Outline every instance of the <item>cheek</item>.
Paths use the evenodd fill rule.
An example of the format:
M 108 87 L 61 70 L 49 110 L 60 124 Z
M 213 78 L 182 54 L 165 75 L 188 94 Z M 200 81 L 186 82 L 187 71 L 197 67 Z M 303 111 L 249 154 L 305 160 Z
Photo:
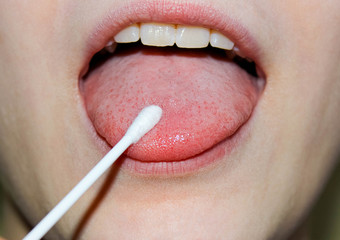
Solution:
M 0 11 L 0 150 L 0 167 L 1 177 L 13 187 L 11 191 L 26 214 L 33 219 L 46 210 L 41 205 L 47 206 L 55 201 L 54 196 L 62 196 L 74 183 L 73 179 L 78 177 L 77 173 L 83 177 L 83 168 L 89 169 L 90 161 L 78 166 L 78 160 L 84 158 L 99 159 L 97 152 L 89 147 L 90 142 L 86 137 L 79 112 L 79 100 L 75 97 L 78 81 L 73 72 L 68 72 L 64 65 L 73 65 L 66 61 L 61 61 L 59 55 L 71 56 L 60 50 L 61 42 L 59 35 L 53 32 L 55 24 L 60 16 L 56 16 L 58 8 L 55 1 L 43 2 L 34 4 L 30 1 L 23 2 L 17 1 L 6 2 L 1 4 Z M 80 169 L 76 174 L 69 171 L 75 168 Z M 79 147 L 84 146 L 88 151 L 80 151 Z

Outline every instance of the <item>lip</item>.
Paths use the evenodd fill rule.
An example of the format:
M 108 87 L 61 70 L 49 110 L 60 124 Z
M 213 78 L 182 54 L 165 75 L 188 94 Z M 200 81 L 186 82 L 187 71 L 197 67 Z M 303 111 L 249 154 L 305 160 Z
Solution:
M 94 55 L 106 46 L 107 42 L 121 30 L 133 23 L 140 22 L 155 22 L 202 26 L 208 28 L 217 30 L 228 37 L 246 56 L 256 61 L 257 67 L 261 69 L 260 60 L 260 51 L 257 42 L 250 34 L 247 29 L 238 22 L 211 6 L 189 3 L 183 1 L 179 3 L 160 1 L 133 1 L 120 6 L 108 11 L 97 23 L 95 28 L 90 33 L 86 43 L 84 66 L 80 74 L 80 80 L 87 71 L 89 63 Z M 252 117 L 251 117 L 234 133 L 226 139 L 210 149 L 194 157 L 178 161 L 158 161 L 150 162 L 137 160 L 123 156 L 121 167 L 135 174 L 168 176 L 188 174 L 199 170 L 208 166 L 212 166 L 225 156 L 229 154 L 233 149 L 237 149 L 249 128 L 245 127 Z M 108 143 L 99 136 L 100 145 L 103 146 L 103 142 Z M 109 150 L 105 147 L 104 151 Z

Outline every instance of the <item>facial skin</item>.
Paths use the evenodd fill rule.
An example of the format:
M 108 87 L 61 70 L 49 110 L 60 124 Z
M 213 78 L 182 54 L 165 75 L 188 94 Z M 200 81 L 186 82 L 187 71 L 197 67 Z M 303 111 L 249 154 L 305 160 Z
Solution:
M 217 165 L 187 176 L 179 177 L 150 177 L 136 176 L 115 166 L 82 198 L 48 235 L 47 239 L 128 239 L 286 239 L 293 233 L 309 210 L 335 165 L 340 144 L 339 106 L 340 100 L 340 47 L 338 43 L 340 36 L 339 21 L 340 2 L 310 0 L 292 1 L 247 1 L 202 0 L 190 2 L 202 5 L 209 4 L 241 22 L 258 42 L 262 68 L 266 75 L 266 86 L 248 125 L 250 134 L 240 146 Z M 95 28 L 94 24 L 109 10 L 126 4 L 126 0 L 80 1 L 73 0 L 51 1 L 1 1 L 0 6 L 0 160 L 1 177 L 20 210 L 32 225 L 36 224 L 95 164 L 103 155 L 108 146 L 100 144 L 85 111 L 78 86 L 80 73 L 83 67 L 84 51 L 89 33 Z

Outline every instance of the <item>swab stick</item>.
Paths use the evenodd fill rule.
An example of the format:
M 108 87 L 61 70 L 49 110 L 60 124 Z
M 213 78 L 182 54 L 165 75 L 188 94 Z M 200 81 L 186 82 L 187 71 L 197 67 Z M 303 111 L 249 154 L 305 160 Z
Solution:
M 52 210 L 45 216 L 27 236 L 22 239 L 25 240 L 38 240 L 42 238 L 56 223 L 73 205 L 92 185 L 121 155 L 130 145 L 137 142 L 159 122 L 162 114 L 162 110 L 160 107 L 152 105 L 145 108 L 140 112 L 123 137 L 97 164 Z

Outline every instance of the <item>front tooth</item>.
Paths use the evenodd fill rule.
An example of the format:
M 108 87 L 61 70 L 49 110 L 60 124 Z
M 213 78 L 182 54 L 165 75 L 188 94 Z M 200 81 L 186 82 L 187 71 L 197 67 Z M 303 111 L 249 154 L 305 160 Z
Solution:
M 218 48 L 225 49 L 225 50 L 229 50 L 233 49 L 234 45 L 234 43 L 226 37 L 217 31 L 216 30 L 212 30 L 210 37 L 210 42 L 211 46 Z
M 178 25 L 177 28 L 176 41 L 176 45 L 181 48 L 203 48 L 208 46 L 210 38 L 210 30 L 205 28 L 192 26 L 186 26 Z
M 135 42 L 139 41 L 140 35 L 140 29 L 138 25 L 139 24 L 133 24 L 119 32 L 114 38 L 114 40 L 118 43 L 126 43 Z
M 173 46 L 175 42 L 175 34 L 176 32 L 175 25 L 168 24 L 154 23 L 142 23 L 140 28 L 141 42 L 145 45 L 162 47 L 167 46 Z

